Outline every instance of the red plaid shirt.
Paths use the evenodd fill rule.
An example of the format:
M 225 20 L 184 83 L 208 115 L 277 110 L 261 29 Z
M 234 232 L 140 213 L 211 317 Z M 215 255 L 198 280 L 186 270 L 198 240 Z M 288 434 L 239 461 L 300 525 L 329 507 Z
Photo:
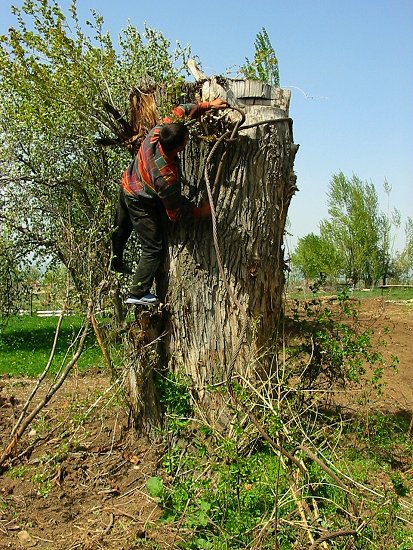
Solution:
M 182 199 L 180 171 L 177 157 L 171 158 L 165 154 L 159 140 L 159 132 L 163 124 L 159 124 L 150 131 L 144 140 L 136 156 L 122 176 L 122 186 L 126 194 L 137 196 L 142 196 L 148 198 L 158 198 L 162 201 L 169 219 L 175 222 L 179 216 Z M 209 103 L 205 102 L 194 104 L 181 104 L 172 111 L 175 118 L 182 118 L 186 117 L 192 119 L 201 116 L 209 107 Z M 163 123 L 172 123 L 172 118 L 164 118 Z

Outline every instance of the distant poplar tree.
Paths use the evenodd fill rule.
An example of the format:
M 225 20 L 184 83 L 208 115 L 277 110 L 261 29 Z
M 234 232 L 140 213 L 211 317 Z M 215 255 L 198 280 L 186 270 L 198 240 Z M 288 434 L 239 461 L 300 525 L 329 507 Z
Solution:
M 342 260 L 339 253 L 333 243 L 313 233 L 311 233 L 298 240 L 297 246 L 292 256 L 292 265 L 300 270 L 307 282 L 318 278 L 321 274 L 325 274 L 329 282 L 333 282 L 338 276 L 342 268 Z
M 320 235 L 335 246 L 343 260 L 345 276 L 355 285 L 362 280 L 366 286 L 371 286 L 378 281 L 383 272 L 383 249 L 386 226 L 384 216 L 380 213 L 377 193 L 373 184 L 362 180 L 355 175 L 349 179 L 341 172 L 332 176 L 329 187 L 328 198 L 328 210 L 330 218 L 321 222 L 320 227 Z

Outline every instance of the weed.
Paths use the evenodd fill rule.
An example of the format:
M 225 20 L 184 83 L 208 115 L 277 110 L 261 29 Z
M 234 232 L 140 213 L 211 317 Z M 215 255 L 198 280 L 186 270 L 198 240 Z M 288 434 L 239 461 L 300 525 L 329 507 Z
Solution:
M 167 430 L 172 433 L 178 434 L 187 427 L 190 421 L 192 411 L 190 401 L 190 383 L 185 376 L 178 373 L 168 372 L 163 375 L 158 375 L 156 383 L 160 394 L 160 400 L 164 408 L 167 425 Z
M 165 489 L 162 481 L 158 476 L 153 476 L 148 479 L 146 483 L 146 487 L 150 495 L 157 503 L 161 503 L 164 499 L 165 495 Z
M 381 377 L 386 364 L 382 354 L 376 348 L 372 339 L 373 333 L 372 329 L 363 330 L 359 324 L 359 309 L 349 298 L 348 292 L 344 291 L 335 298 L 326 303 L 316 296 L 319 287 L 315 285 L 313 299 L 303 302 L 295 299 L 292 314 L 299 339 L 297 343 L 291 342 L 289 348 L 289 362 L 295 367 L 290 370 L 290 378 L 299 377 L 301 389 L 306 391 L 317 389 L 330 389 L 338 386 L 342 387 L 353 386 L 363 381 L 369 383 L 370 387 L 380 394 L 381 390 Z M 394 355 L 391 359 L 390 368 L 396 368 L 398 360 Z M 383 339 L 380 344 L 385 345 Z
M 23 478 L 27 475 L 28 469 L 24 466 L 15 466 L 17 467 L 13 467 L 8 470 L 8 476 L 12 479 L 19 479 Z
M 131 542 L 132 546 L 133 549 L 138 550 L 161 550 L 161 548 L 160 544 L 155 541 L 149 540 L 143 540 L 138 536 Z
M 47 474 L 43 473 L 35 473 L 31 481 L 37 485 L 37 494 L 42 497 L 47 498 L 49 494 L 53 487 L 53 482 L 49 478 Z
M 51 425 L 47 417 L 47 413 L 38 416 L 36 421 L 34 422 L 33 423 L 32 428 L 36 433 L 37 434 L 41 436 L 46 434 L 51 428 Z
M 400 472 L 396 471 L 390 475 L 390 478 L 396 495 L 403 497 L 407 496 L 410 492 L 410 488 L 407 486 L 406 481 L 402 476 Z
M 83 426 L 87 421 L 90 415 L 86 412 L 78 411 L 71 416 L 71 421 L 70 419 L 71 424 L 75 427 Z
M 194 445 L 192 454 L 187 451 L 183 453 L 176 447 L 165 458 L 164 464 L 175 482 L 169 487 L 165 487 L 164 510 L 164 520 L 169 521 L 176 521 L 182 518 L 182 526 L 195 534 L 183 547 L 188 549 L 207 548 L 244 548 L 264 519 L 270 517 L 273 513 L 277 482 L 280 469 L 279 457 L 267 451 L 259 452 L 249 456 L 243 456 L 238 447 L 237 440 L 243 436 L 239 434 L 234 440 L 224 439 L 216 449 L 214 456 L 208 455 L 207 460 L 198 454 L 198 448 L 203 449 L 202 445 Z M 292 510 L 288 499 L 282 500 L 282 509 L 287 512 Z M 284 478 L 280 486 L 287 491 Z
M 351 423 L 345 426 L 344 433 L 348 435 L 353 433 L 357 436 L 357 440 L 363 445 L 364 450 L 363 455 L 373 457 L 380 461 L 381 464 L 396 465 L 401 458 L 399 457 L 413 457 L 413 443 L 410 432 L 410 419 L 402 414 L 386 414 L 382 412 L 374 412 L 365 416 L 356 416 L 352 419 Z
M 8 504 L 4 498 L 0 497 L 0 512 L 4 513 L 5 512 L 8 510 Z

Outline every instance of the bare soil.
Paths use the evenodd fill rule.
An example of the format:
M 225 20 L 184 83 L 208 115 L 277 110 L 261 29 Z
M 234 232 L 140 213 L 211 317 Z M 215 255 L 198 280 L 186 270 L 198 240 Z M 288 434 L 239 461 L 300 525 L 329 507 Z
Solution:
M 127 411 L 123 409 L 115 387 L 108 391 L 112 383 L 106 372 L 94 372 L 84 374 L 74 373 L 29 429 L 18 446 L 12 467 L 4 471 L 0 477 L 0 550 L 8 549 L 31 548 L 46 550 L 90 550 L 105 549 L 122 550 L 175 547 L 185 533 L 177 534 L 172 525 L 163 525 L 157 522 L 162 512 L 157 504 L 147 493 L 145 484 L 148 478 L 158 474 L 160 458 L 164 449 L 135 437 L 130 427 Z M 371 299 L 362 301 L 361 316 L 366 326 L 372 326 L 376 338 L 386 337 L 390 344 L 384 349 L 384 356 L 397 355 L 400 361 L 397 373 L 389 370 L 384 373 L 386 385 L 383 395 L 374 406 L 392 412 L 402 411 L 411 416 L 413 409 L 413 302 L 395 302 Z M 0 449 L 4 449 L 10 442 L 10 432 L 33 385 L 33 380 L 2 376 L 0 380 Z
M 378 299 L 376 300 L 366 300 L 362 302 L 362 319 L 371 324 L 376 339 L 384 339 L 387 343 L 386 347 L 381 349 L 384 357 L 390 361 L 390 355 L 398 356 L 399 362 L 397 373 L 390 369 L 384 372 L 384 395 L 378 402 L 379 407 L 390 412 L 405 411 L 411 416 L 413 411 L 413 300 L 395 301 Z

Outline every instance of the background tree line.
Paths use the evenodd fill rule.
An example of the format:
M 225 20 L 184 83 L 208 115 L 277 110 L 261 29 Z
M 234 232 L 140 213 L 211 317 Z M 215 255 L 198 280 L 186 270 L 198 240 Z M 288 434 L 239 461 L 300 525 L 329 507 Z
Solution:
M 413 220 L 409 217 L 405 225 L 405 247 L 400 251 L 394 249 L 395 233 L 401 222 L 399 212 L 395 210 L 384 213 L 380 211 L 377 192 L 373 183 L 363 181 L 357 176 L 348 177 L 341 172 L 333 175 L 329 185 L 328 198 L 328 211 L 329 217 L 321 221 L 319 235 L 311 233 L 299 239 L 292 256 L 292 264 L 307 281 L 315 279 L 323 274 L 330 283 L 344 282 L 354 286 L 363 285 L 370 288 L 378 284 L 385 284 L 389 282 L 402 283 L 411 280 L 413 264 Z M 386 181 L 383 187 L 388 198 L 392 188 Z

